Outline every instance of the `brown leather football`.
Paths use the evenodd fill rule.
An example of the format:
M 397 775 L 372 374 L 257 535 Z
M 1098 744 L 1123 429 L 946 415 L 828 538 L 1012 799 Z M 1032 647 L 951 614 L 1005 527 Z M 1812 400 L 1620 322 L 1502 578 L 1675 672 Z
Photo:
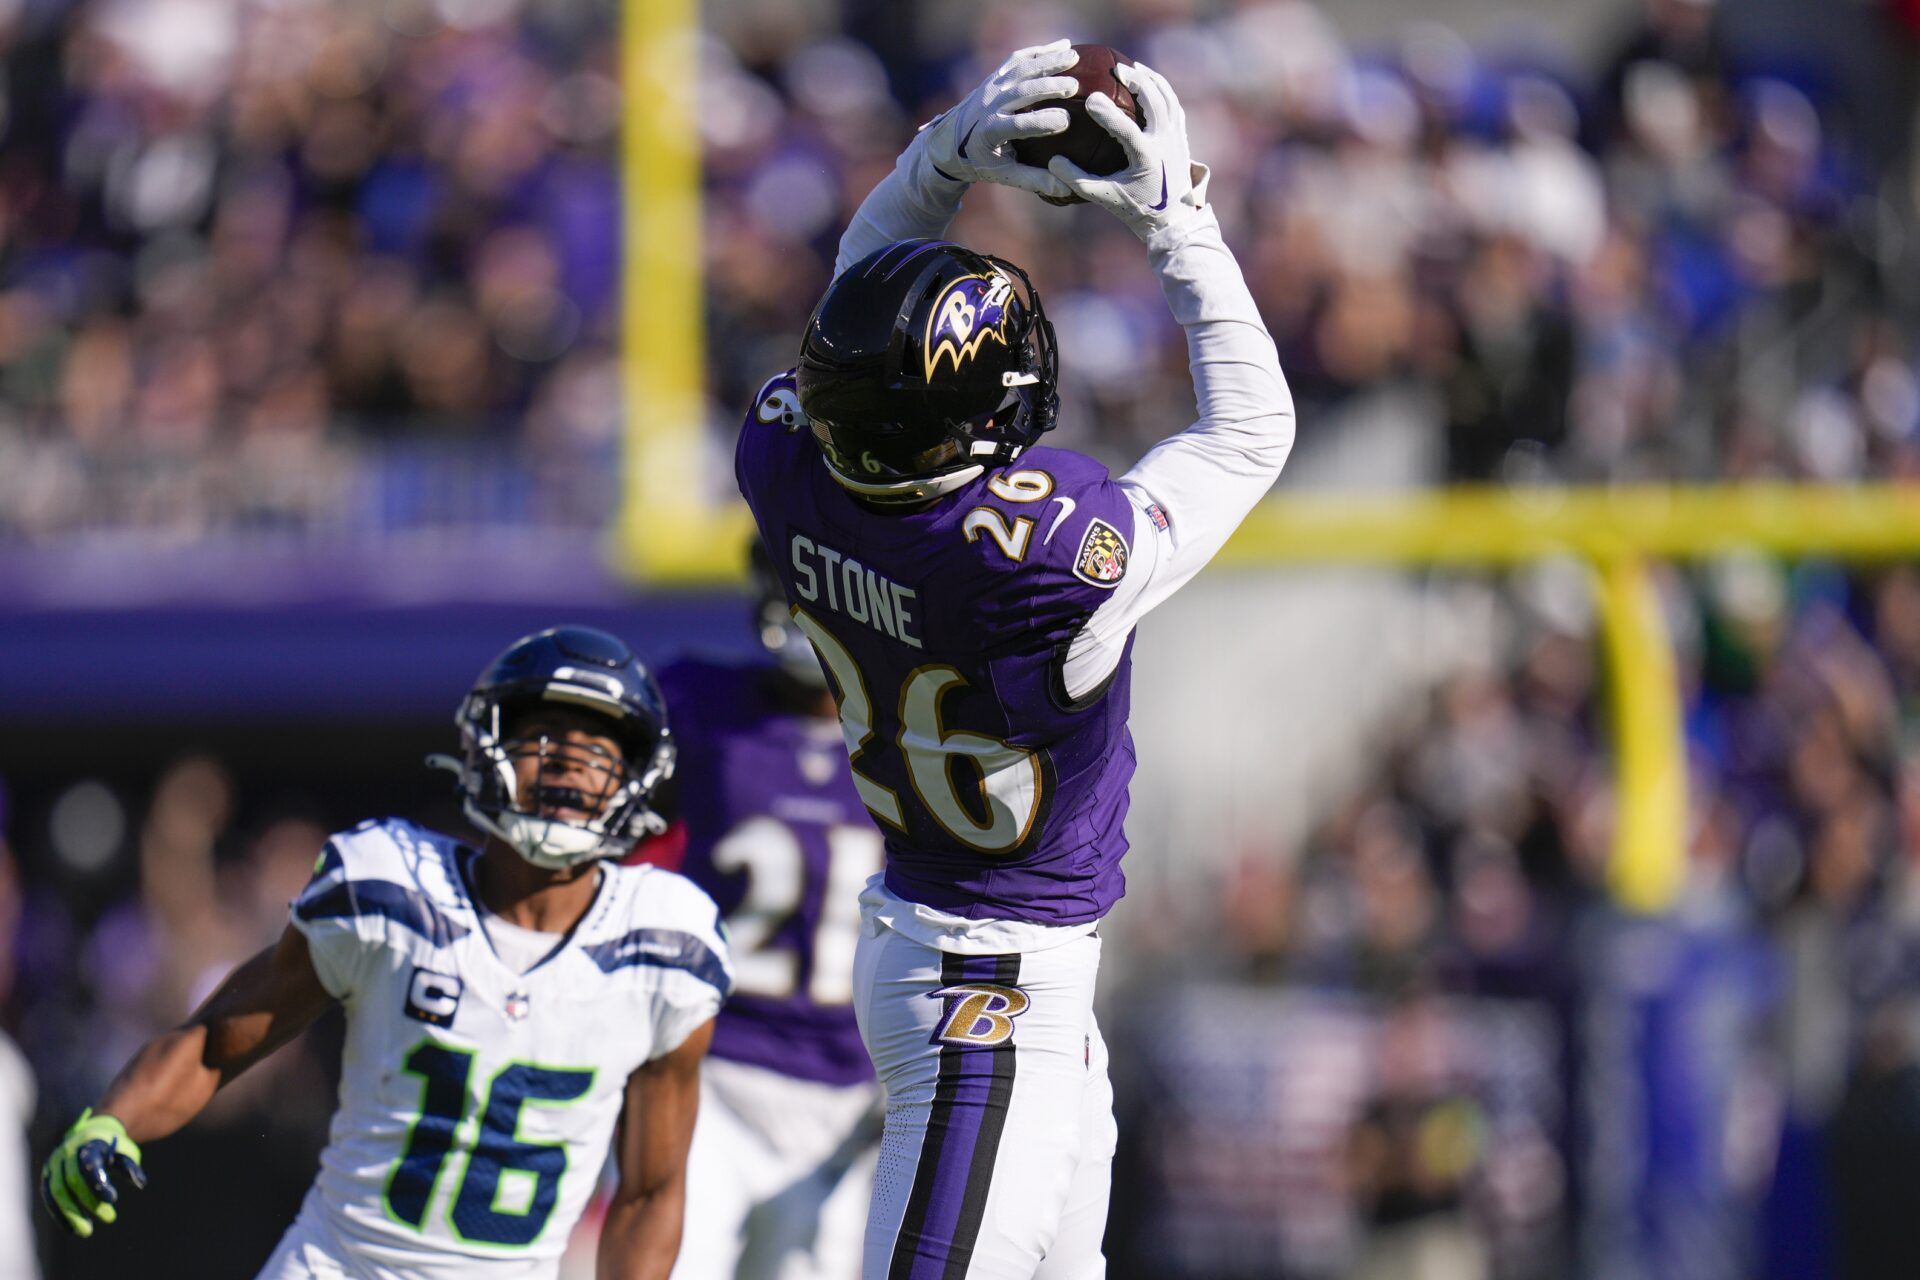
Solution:
M 1043 137 L 1014 140 L 1014 156 L 1022 163 L 1042 168 L 1056 155 L 1064 155 L 1090 174 L 1105 176 L 1126 167 L 1126 155 L 1119 141 L 1086 112 L 1085 100 L 1092 92 L 1104 92 L 1124 111 L 1132 115 L 1136 122 L 1144 124 L 1142 113 L 1131 91 L 1113 74 L 1116 65 L 1131 65 L 1133 60 L 1109 45 L 1074 45 L 1080 60 L 1065 73 L 1080 82 L 1075 98 L 1048 100 L 1029 110 L 1064 107 L 1070 120 L 1065 131 Z M 1078 203 L 1077 196 L 1053 203 Z

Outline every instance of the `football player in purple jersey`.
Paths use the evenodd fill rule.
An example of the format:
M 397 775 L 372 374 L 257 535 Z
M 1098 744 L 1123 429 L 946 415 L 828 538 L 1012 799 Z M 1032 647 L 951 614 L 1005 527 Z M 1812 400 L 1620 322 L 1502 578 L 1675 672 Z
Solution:
M 1101 918 L 1122 894 L 1123 823 L 1134 756 L 1127 728 L 1130 654 L 1135 623 L 1197 573 L 1273 483 L 1291 449 L 1295 415 L 1273 344 L 1205 198 L 1207 169 L 1191 162 L 1182 108 L 1166 80 L 1140 64 L 1117 71 L 1145 111 L 1141 125 L 1097 93 L 1086 109 L 1126 150 L 1126 167 L 1098 178 L 1057 157 L 1046 171 L 1018 164 L 1011 139 L 1064 129 L 1075 53 L 1063 42 L 1017 52 L 966 99 L 924 129 L 858 210 L 840 245 L 836 279 L 808 323 L 797 369 L 768 382 L 739 434 L 735 471 L 803 630 L 829 671 L 858 794 L 886 837 L 886 869 L 863 893 L 854 1008 L 886 1096 L 885 1130 L 863 1251 L 866 1280 L 1060 1280 L 1099 1276 L 1114 1138 L 1106 1053 L 1092 1010 Z M 1091 458 L 1038 444 L 1057 407 L 1055 344 L 1038 295 L 1019 267 L 939 239 L 972 181 L 996 181 L 1060 200 L 1075 195 L 1118 216 L 1139 238 L 1187 343 L 1199 420 L 1158 445 L 1116 481 Z
M 719 902 L 737 967 L 735 993 L 720 1013 L 701 1085 L 701 1103 L 689 1165 L 688 1211 L 675 1280 L 851 1280 L 859 1274 L 861 1244 L 877 1151 L 879 1091 L 853 1015 L 853 957 L 860 924 L 859 894 L 882 862 L 882 842 L 855 789 L 832 698 L 812 647 L 796 626 L 764 548 L 754 545 L 755 628 L 774 661 L 731 665 L 685 658 L 661 672 L 662 689 L 674 709 L 681 764 L 669 801 L 684 849 L 680 870 Z

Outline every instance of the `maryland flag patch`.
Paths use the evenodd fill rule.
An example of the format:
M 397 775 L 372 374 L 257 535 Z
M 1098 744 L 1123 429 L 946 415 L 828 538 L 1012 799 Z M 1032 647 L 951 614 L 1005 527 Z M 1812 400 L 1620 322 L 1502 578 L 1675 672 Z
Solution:
M 1092 520 L 1079 547 L 1074 567 L 1075 576 L 1094 586 L 1111 589 L 1118 585 L 1126 571 L 1130 549 L 1124 537 L 1114 526 L 1097 518 Z

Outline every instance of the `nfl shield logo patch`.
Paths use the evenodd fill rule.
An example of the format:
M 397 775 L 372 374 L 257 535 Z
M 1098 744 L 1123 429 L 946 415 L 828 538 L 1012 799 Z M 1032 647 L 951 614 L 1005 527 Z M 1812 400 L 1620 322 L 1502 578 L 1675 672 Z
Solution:
M 1108 589 L 1115 587 L 1125 575 L 1130 547 L 1118 529 L 1097 517 L 1090 523 L 1077 554 L 1074 569 L 1076 576 L 1095 586 Z
M 524 991 L 517 991 L 508 994 L 505 1000 L 505 1012 L 508 1018 L 514 1021 L 524 1021 L 530 1013 L 530 994 Z

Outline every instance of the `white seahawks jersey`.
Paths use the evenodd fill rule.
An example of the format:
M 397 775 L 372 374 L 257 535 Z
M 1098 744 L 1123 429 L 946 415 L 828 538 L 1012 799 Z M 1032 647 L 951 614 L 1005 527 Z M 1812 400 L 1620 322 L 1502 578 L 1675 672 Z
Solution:
M 733 981 L 714 903 L 690 881 L 656 868 L 602 865 L 599 894 L 571 936 L 531 972 L 518 973 L 494 954 L 462 867 L 480 854 L 459 842 L 398 819 L 368 822 L 329 841 L 310 884 L 293 905 L 292 921 L 307 937 L 317 975 L 348 1013 L 339 1102 L 318 1176 L 292 1234 L 322 1246 L 346 1275 L 367 1277 L 550 1276 L 604 1164 L 631 1072 L 676 1047 L 718 1010 Z

